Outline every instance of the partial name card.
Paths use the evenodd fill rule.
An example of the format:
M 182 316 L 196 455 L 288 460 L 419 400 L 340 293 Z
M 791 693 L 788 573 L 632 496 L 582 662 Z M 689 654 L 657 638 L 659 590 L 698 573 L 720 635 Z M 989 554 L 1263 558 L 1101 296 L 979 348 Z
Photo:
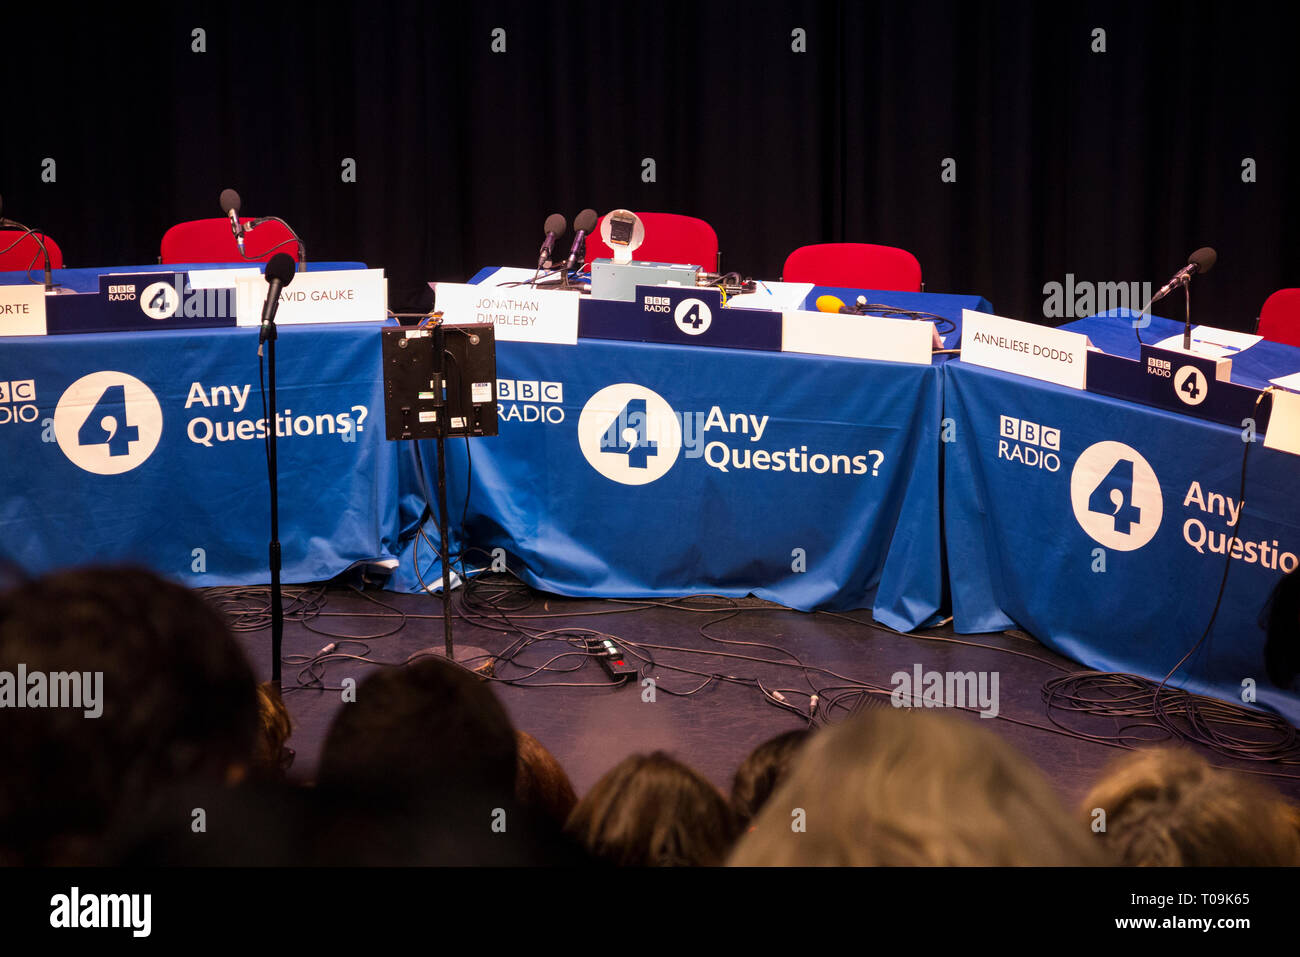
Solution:
M 1086 387 L 1087 352 L 1091 344 L 1086 335 L 964 309 L 962 325 L 961 361 L 1009 372 L 1080 390 Z
M 1300 394 L 1274 389 L 1272 393 L 1272 408 L 1264 440 L 1265 447 L 1300 455 Z
M 900 362 L 929 365 L 932 360 L 932 349 L 943 347 L 932 322 L 868 316 L 856 316 L 799 310 L 790 310 L 783 313 L 782 332 L 782 351 L 821 355 Z
M 577 344 L 579 292 L 564 290 L 541 290 L 525 287 L 510 288 L 440 282 L 435 287 L 435 308 L 443 314 L 443 321 L 449 324 L 493 323 L 497 340 L 573 345 Z
M 25 283 L 10 285 L 0 285 L 0 336 L 41 336 L 47 333 L 44 285 Z

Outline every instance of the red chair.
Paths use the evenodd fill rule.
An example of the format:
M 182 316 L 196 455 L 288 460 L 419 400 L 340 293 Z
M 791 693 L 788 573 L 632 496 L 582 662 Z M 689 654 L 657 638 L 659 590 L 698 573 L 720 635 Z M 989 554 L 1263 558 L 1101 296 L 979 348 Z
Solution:
M 678 263 L 699 266 L 710 273 L 718 271 L 718 239 L 715 231 L 706 221 L 686 215 L 653 213 L 636 213 L 644 225 L 644 243 L 632 254 L 635 261 Z M 602 216 L 591 236 L 587 239 L 585 265 L 598 258 L 613 258 L 613 250 L 600 239 L 600 229 L 606 217 Z
M 14 248 L 0 255 L 0 271 L 15 271 L 26 270 L 30 267 L 43 270 L 44 260 L 36 239 L 29 233 Z M 60 248 L 54 240 L 42 233 L 37 233 L 45 243 L 53 269 L 63 268 L 63 256 Z M 0 249 L 5 249 L 23 233 L 19 230 L 0 230 Z
M 248 260 L 240 256 L 229 219 L 222 217 L 182 222 L 168 229 L 162 238 L 160 248 L 161 264 L 188 263 L 234 263 L 244 261 L 266 261 L 279 252 L 285 252 L 297 261 L 298 247 L 287 227 L 275 221 L 264 222 L 245 234 L 245 250 Z M 241 223 L 248 224 L 253 219 L 241 217 Z M 287 240 L 290 241 L 277 249 L 273 247 Z
M 905 250 L 890 246 L 856 243 L 828 243 L 800 247 L 790 254 L 784 265 L 782 279 L 787 282 L 810 282 L 816 285 L 837 287 L 919 292 L 922 288 L 921 266 L 915 256 Z
M 1268 340 L 1288 345 L 1300 347 L 1300 288 L 1285 288 L 1276 291 L 1267 298 L 1261 310 L 1257 329 L 1257 333 Z

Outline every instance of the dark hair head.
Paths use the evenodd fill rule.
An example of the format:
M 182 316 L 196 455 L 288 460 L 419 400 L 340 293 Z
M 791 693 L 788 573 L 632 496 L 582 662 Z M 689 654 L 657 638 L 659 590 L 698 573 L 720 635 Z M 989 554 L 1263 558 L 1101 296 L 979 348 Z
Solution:
M 758 746 L 748 755 L 737 769 L 732 784 L 731 803 L 742 827 L 746 826 L 784 778 L 796 753 L 810 735 L 809 729 L 793 730 L 769 739 Z
M 519 804 L 549 818 L 559 827 L 563 826 L 577 802 L 576 793 L 568 776 L 553 754 L 529 733 L 518 729 L 516 736 L 518 752 L 515 797 Z
M 193 592 L 140 568 L 101 567 L 61 572 L 15 587 L 0 596 L 0 670 L 16 677 L 20 665 L 29 673 L 80 675 L 92 691 L 96 674 L 101 675 L 99 717 L 88 717 L 85 709 L 68 707 L 6 708 L 0 711 L 0 822 L 0 854 L 35 863 L 83 862 L 119 811 L 139 812 L 158 789 L 185 780 L 223 781 L 234 767 L 250 761 L 256 729 L 255 683 L 250 667 L 222 617 Z
M 355 701 L 343 704 L 331 725 L 324 745 L 319 772 L 319 786 L 343 791 L 413 796 L 455 787 L 513 793 L 517 757 L 514 730 L 504 708 L 483 681 L 457 665 L 440 658 L 426 658 L 404 667 L 384 668 L 373 673 L 357 688 Z
M 1300 863 L 1300 833 L 1296 829 L 1294 809 L 1264 783 L 1212 766 L 1200 756 L 1184 748 L 1155 747 L 1126 754 L 1108 766 L 1083 802 L 1081 813 L 1121 864 L 1155 866 L 1294 866 Z
M 721 864 L 738 831 L 733 811 L 714 786 L 695 771 L 660 751 L 649 755 L 632 755 L 605 774 L 575 808 L 566 827 L 595 857 L 619 866 L 684 866 Z

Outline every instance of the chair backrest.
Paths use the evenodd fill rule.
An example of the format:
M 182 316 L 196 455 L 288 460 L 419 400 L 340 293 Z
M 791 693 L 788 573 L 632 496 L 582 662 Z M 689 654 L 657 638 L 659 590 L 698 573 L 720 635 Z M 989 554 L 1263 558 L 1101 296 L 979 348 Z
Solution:
M 0 271 L 12 271 L 27 270 L 29 266 L 43 271 L 44 259 L 40 252 L 40 247 L 33 235 L 27 235 L 10 250 L 0 255 Z M 37 233 L 42 237 L 51 260 L 51 267 L 55 269 L 63 268 L 63 257 L 61 249 L 52 238 L 42 233 Z M 0 230 L 0 249 L 7 247 L 22 234 L 21 230 Z
M 162 238 L 160 246 L 161 263 L 228 263 L 245 261 L 245 257 L 241 257 L 228 219 L 223 217 L 182 222 L 169 228 Z M 250 260 L 266 261 L 279 252 L 285 252 L 297 261 L 298 251 L 296 242 L 291 241 L 275 250 L 278 244 L 292 239 L 292 235 L 286 227 L 275 221 L 263 223 L 245 235 L 245 253 Z M 247 224 L 252 218 L 241 217 L 241 223 Z
M 1300 347 L 1300 288 L 1286 288 L 1275 291 L 1267 298 L 1261 310 L 1257 332 L 1268 340 L 1289 345 Z
M 637 213 L 644 226 L 644 243 L 632 254 L 635 261 L 679 263 L 701 266 L 706 272 L 716 272 L 718 268 L 718 239 L 715 231 L 706 221 L 693 217 L 669 213 Z M 613 258 L 613 250 L 600 239 L 600 229 L 606 217 L 602 216 L 586 245 L 586 265 L 599 258 Z
M 793 251 L 786 260 L 781 277 L 786 282 L 809 282 L 824 286 L 921 292 L 921 267 L 915 256 L 907 251 L 896 247 L 858 243 L 828 243 L 803 246 Z

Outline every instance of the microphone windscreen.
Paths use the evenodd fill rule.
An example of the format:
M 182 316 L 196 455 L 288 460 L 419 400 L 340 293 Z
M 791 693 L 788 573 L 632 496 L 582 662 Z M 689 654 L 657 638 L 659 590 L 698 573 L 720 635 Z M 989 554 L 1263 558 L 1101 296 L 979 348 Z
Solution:
M 598 219 L 598 214 L 592 209 L 588 208 L 580 212 L 574 221 L 574 226 L 575 232 L 579 231 L 590 234 L 594 229 Z
M 268 282 L 274 279 L 279 280 L 283 286 L 289 285 L 295 273 L 296 265 L 293 257 L 286 253 L 281 252 L 273 256 L 266 264 L 265 275 Z
M 558 213 L 554 213 L 547 218 L 544 225 L 544 233 L 550 234 L 554 234 L 556 238 L 562 237 L 567 230 L 567 222 L 564 216 Z
M 239 194 L 233 189 L 228 188 L 222 191 L 220 198 L 221 207 L 224 214 L 229 214 L 232 210 L 238 214 L 241 204 Z
M 1189 258 L 1188 262 L 1197 266 L 1197 270 L 1198 274 L 1203 274 L 1209 272 L 1217 260 L 1217 253 L 1212 247 L 1202 247 L 1194 252 Z
M 845 303 L 838 297 L 831 295 L 822 295 L 817 298 L 816 305 L 818 311 L 829 313 L 840 313 L 845 307 Z

